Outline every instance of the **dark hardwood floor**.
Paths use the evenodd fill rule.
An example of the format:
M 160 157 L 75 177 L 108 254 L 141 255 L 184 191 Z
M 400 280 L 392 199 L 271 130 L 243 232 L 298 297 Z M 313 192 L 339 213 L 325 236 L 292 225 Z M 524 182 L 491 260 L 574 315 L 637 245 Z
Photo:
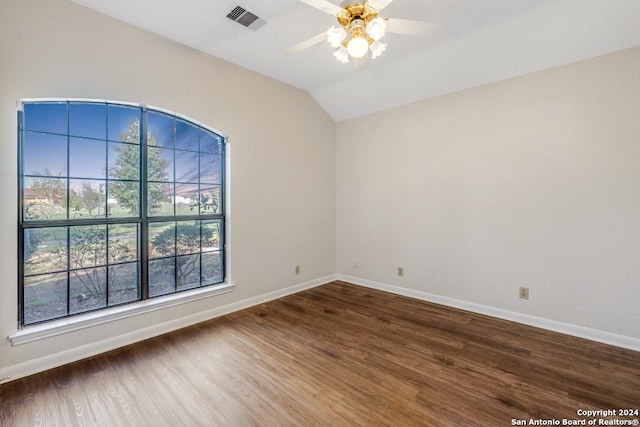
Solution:
M 0 426 L 353 426 L 509 426 L 520 419 L 597 419 L 578 415 L 577 410 L 640 408 L 640 353 L 622 349 L 344 283 L 335 282 L 111 352 L 0 386 Z M 611 417 L 628 420 L 639 417 Z

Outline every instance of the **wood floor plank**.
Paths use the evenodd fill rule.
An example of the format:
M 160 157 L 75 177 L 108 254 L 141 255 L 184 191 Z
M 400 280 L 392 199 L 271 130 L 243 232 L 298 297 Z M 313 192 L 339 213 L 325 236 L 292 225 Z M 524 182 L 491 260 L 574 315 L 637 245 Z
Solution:
M 341 282 L 335 282 L 117 350 L 0 386 L 0 426 L 419 426 L 512 426 L 512 419 L 575 419 L 577 409 L 640 408 L 640 353 Z

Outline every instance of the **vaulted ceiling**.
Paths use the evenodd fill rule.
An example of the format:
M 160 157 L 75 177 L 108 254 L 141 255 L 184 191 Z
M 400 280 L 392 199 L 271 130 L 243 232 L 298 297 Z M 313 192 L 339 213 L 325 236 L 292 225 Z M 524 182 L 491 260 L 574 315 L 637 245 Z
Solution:
M 293 56 L 282 55 L 284 50 L 337 24 L 334 18 L 297 0 L 70 0 L 76 3 L 309 92 L 332 118 L 339 121 L 406 104 L 640 45 L 640 0 L 395 0 L 380 14 L 386 17 L 442 22 L 448 25 L 446 33 L 428 37 L 389 34 L 384 38 L 388 45 L 383 55 L 373 60 L 367 68 L 357 70 L 352 63 L 342 64 L 333 57 L 331 48 L 325 41 Z M 240 6 L 265 20 L 266 24 L 255 32 L 225 17 L 236 6 Z M 328 0 L 338 5 L 340 0 Z

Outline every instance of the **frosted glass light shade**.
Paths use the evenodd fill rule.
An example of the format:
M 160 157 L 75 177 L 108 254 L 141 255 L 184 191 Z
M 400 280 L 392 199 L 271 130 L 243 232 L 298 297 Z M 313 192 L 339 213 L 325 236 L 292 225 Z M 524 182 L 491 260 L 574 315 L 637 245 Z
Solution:
M 352 57 L 357 58 L 361 58 L 367 53 L 369 45 L 366 39 L 359 37 L 354 37 L 348 42 L 347 47 L 348 52 Z
M 386 24 L 384 19 L 377 17 L 369 22 L 366 27 L 366 32 L 369 37 L 376 41 L 383 37 L 386 31 Z
M 347 34 L 344 28 L 340 27 L 336 28 L 337 27 L 331 27 L 327 32 L 327 41 L 333 48 L 337 48 L 341 45 Z
M 386 44 L 380 41 L 376 41 L 371 44 L 370 49 L 372 55 L 371 56 L 372 59 L 379 57 L 384 51 L 386 48 Z
M 349 61 L 349 54 L 347 50 L 344 46 L 341 46 L 333 52 L 334 56 L 339 62 L 344 63 L 348 63 Z

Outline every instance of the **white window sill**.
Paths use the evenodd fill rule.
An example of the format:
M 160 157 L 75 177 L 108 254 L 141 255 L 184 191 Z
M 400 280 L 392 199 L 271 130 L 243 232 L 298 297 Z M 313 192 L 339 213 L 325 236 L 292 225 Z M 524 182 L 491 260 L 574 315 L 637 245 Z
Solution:
M 84 314 L 31 326 L 27 326 L 8 337 L 12 347 L 57 336 L 63 334 L 96 326 L 159 310 L 226 293 L 233 291 L 236 285 L 224 283 L 223 284 L 206 287 L 155 298 L 140 302 L 96 311 Z

